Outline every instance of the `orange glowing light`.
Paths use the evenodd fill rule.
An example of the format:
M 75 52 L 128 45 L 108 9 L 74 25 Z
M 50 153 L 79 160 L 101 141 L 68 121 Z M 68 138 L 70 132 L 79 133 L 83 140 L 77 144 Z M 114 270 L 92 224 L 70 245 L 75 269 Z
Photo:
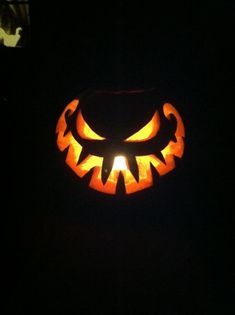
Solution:
M 140 142 L 148 140 L 156 136 L 157 133 L 160 127 L 160 120 L 159 115 L 156 111 L 150 122 L 148 123 L 142 128 L 134 134 L 126 139 L 125 141 L 128 142 Z
M 123 156 L 116 156 L 114 160 L 113 167 L 112 169 L 115 170 L 119 170 L 119 171 L 123 170 L 127 170 L 128 168 L 126 160 L 127 159 Z
M 59 119 L 56 127 L 57 139 L 57 144 L 60 151 L 64 151 L 68 147 L 66 162 L 73 171 L 81 178 L 91 171 L 92 174 L 89 186 L 98 191 L 109 194 L 115 194 L 120 173 L 122 173 L 124 182 L 126 194 L 130 194 L 145 189 L 153 185 L 153 181 L 151 164 L 161 176 L 166 174 L 175 168 L 175 161 L 174 156 L 182 158 L 184 150 L 184 142 L 185 132 L 183 122 L 177 110 L 169 103 L 163 104 L 163 113 L 167 119 L 171 119 L 170 115 L 174 115 L 177 122 L 176 130 L 174 135 L 176 140 L 169 140 L 168 145 L 160 152 L 164 158 L 165 164 L 153 153 L 148 155 L 139 156 L 135 156 L 136 163 L 138 168 L 138 181 L 133 175 L 128 164 L 128 159 L 124 156 L 116 156 L 113 162 L 113 166 L 105 183 L 103 183 L 102 178 L 103 157 L 97 156 L 90 154 L 82 161 L 78 163 L 83 147 L 79 144 L 70 131 L 65 134 L 67 127 L 65 113 L 69 111 L 69 116 L 73 114 L 79 105 L 79 101 L 76 99 L 68 104 Z M 136 133 L 125 140 L 127 142 L 140 142 L 155 137 L 160 127 L 160 117 L 157 111 L 150 122 Z M 77 131 L 82 138 L 89 140 L 105 140 L 105 138 L 99 136 L 87 125 L 80 111 L 77 120 Z
M 92 130 L 90 126 L 88 125 L 84 119 L 82 114 L 80 110 L 78 115 L 77 122 L 77 129 L 78 133 L 83 139 L 94 140 L 105 140 L 105 138 L 100 136 Z

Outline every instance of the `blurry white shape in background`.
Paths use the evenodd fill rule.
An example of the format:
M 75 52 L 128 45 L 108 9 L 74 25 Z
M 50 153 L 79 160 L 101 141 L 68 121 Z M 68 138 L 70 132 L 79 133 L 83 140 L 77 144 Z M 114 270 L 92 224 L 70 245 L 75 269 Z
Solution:
M 16 47 L 17 44 L 20 39 L 21 36 L 20 33 L 22 30 L 22 28 L 21 27 L 17 27 L 15 33 L 16 34 L 7 34 L 2 27 L 1 29 L 0 27 L 0 40 L 3 40 L 3 45 L 7 47 Z

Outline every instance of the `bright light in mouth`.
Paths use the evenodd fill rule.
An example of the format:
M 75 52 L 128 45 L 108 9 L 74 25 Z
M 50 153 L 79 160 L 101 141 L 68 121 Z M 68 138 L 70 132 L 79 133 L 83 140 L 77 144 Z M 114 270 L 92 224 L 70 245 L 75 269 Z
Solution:
M 113 168 L 111 169 L 115 170 L 119 170 L 119 171 L 123 170 L 127 170 L 128 168 L 126 158 L 123 156 L 116 156 L 114 159 Z

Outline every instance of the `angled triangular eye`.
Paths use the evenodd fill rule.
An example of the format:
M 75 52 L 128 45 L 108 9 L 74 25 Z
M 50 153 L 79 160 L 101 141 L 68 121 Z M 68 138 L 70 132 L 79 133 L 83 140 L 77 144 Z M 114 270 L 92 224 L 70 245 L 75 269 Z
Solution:
M 83 115 L 82 115 L 81 111 L 79 111 L 77 119 L 77 125 L 76 123 L 78 134 L 79 134 L 81 138 L 89 140 L 105 140 L 106 138 L 100 136 L 94 131 L 91 128 L 86 122 L 84 119 Z
M 152 118 L 147 124 L 134 134 L 123 141 L 128 142 L 140 142 L 148 140 L 156 136 L 157 132 L 159 131 L 160 125 L 160 118 L 158 112 L 155 112 L 155 113 Z

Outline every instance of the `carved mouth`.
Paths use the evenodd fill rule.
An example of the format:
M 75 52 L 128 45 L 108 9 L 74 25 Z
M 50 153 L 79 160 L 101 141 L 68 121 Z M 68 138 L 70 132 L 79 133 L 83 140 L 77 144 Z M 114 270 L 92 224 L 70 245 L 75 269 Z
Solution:
M 179 158 L 183 157 L 184 147 L 184 128 L 183 123 L 176 109 L 170 103 L 165 103 L 163 107 L 164 114 L 168 120 L 171 114 L 177 119 L 177 126 L 174 137 L 175 141 L 170 140 L 168 144 L 160 151 L 160 156 L 155 154 L 128 156 L 107 156 L 103 157 L 90 154 L 84 154 L 83 146 L 75 139 L 72 132 L 67 129 L 65 113 L 69 110 L 73 113 L 77 108 L 79 101 L 76 99 L 67 105 L 58 122 L 56 130 L 57 136 L 57 144 L 61 152 L 67 149 L 66 162 L 73 171 L 81 178 L 90 172 L 92 173 L 89 186 L 94 189 L 107 194 L 115 194 L 120 181 L 121 176 L 125 192 L 129 194 L 145 189 L 153 185 L 152 169 L 155 169 L 160 176 L 164 175 L 175 168 L 175 156 Z

